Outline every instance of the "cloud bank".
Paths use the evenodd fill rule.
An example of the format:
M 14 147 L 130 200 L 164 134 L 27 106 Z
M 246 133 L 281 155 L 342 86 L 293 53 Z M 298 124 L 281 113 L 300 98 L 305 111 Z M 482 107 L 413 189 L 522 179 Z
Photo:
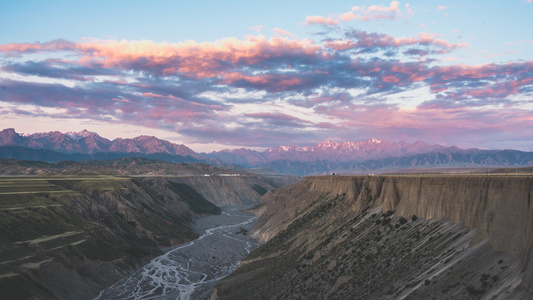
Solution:
M 243 146 L 270 147 L 282 144 L 307 144 L 330 138 L 353 140 L 374 136 L 385 139 L 421 139 L 432 142 L 465 140 L 475 142 L 488 132 L 499 139 L 533 138 L 532 125 L 533 61 L 525 61 L 500 64 L 468 65 L 442 65 L 442 55 L 467 47 L 465 43 L 451 43 L 434 34 L 423 32 L 411 37 L 397 37 L 386 34 L 345 28 L 341 34 L 318 41 L 298 38 L 287 31 L 275 27 L 273 37 L 250 35 L 242 39 L 226 38 L 210 42 L 157 43 L 149 40 L 128 41 L 86 39 L 79 42 L 57 40 L 41 43 L 14 43 L 1 45 L 0 90 L 0 114 L 73 119 L 84 118 L 115 124 L 131 124 L 180 133 L 186 143 L 214 143 Z M 401 13 L 398 1 L 392 1 L 389 6 L 354 7 L 340 16 L 340 21 L 393 19 Z M 308 16 L 304 24 L 339 25 L 339 21 L 331 17 Z M 418 96 L 407 99 L 405 94 L 417 90 L 425 90 Z

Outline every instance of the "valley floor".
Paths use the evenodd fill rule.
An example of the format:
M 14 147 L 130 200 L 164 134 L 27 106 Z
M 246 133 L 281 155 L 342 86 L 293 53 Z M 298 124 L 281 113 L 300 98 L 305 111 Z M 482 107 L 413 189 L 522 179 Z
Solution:
M 251 237 L 248 233 L 255 223 L 256 217 L 248 213 L 242 212 L 235 208 L 226 208 L 222 214 L 198 219 L 193 229 L 201 234 L 199 238 L 189 243 L 170 248 L 164 249 L 166 253 L 154 259 L 148 264 L 130 276 L 121 280 L 114 285 L 102 291 L 96 299 L 143 299 L 147 298 L 168 299 L 208 299 L 215 284 L 234 270 L 245 256 L 253 249 L 259 246 L 259 242 Z

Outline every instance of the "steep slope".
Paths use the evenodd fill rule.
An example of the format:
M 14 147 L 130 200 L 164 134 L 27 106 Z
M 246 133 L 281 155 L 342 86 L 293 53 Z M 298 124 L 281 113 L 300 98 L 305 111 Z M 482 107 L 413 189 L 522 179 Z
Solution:
M 0 289 L 5 299 L 92 299 L 101 290 L 134 271 L 162 252 L 160 248 L 182 243 L 197 238 L 197 233 L 190 229 L 196 219 L 202 216 L 220 213 L 220 209 L 208 200 L 224 199 L 225 203 L 248 203 L 253 200 L 242 198 L 249 196 L 259 200 L 260 194 L 256 189 L 262 193 L 272 188 L 265 184 L 263 190 L 253 186 L 263 184 L 251 178 L 230 182 L 234 177 L 225 179 L 225 186 L 217 185 L 211 188 L 212 180 L 208 177 L 199 177 L 193 182 L 182 178 L 158 177 L 136 178 L 94 175 L 71 175 L 67 176 L 31 177 L 4 177 L 0 179 L 0 278 Z
M 193 186 L 201 195 L 207 199 L 211 199 L 211 202 L 219 206 L 238 206 L 254 204 L 259 202 L 263 194 L 274 188 L 270 183 L 260 176 L 252 175 L 243 175 L 239 176 L 205 176 L 201 177 L 195 176 L 188 176 L 176 177 L 168 179 L 171 182 Z
M 325 176 L 306 178 L 300 183 L 269 193 L 262 198 L 260 206 L 254 211 L 260 216 L 253 233 L 268 242 L 250 254 L 239 269 L 220 283 L 213 294 L 213 299 L 252 298 L 287 299 L 325 298 L 348 299 L 477 299 L 531 299 L 533 290 L 533 208 L 531 204 L 533 189 L 533 177 L 433 176 L 422 177 L 392 176 Z

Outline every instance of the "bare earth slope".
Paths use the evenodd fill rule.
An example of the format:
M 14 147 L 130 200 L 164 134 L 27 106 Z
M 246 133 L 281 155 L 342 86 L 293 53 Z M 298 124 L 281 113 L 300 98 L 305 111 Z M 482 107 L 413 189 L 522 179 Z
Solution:
M 106 175 L 72 175 L 66 176 L 0 177 L 0 290 L 4 299 L 92 299 L 105 287 L 128 275 L 148 262 L 151 258 L 162 254 L 161 248 L 186 242 L 199 236 L 190 228 L 199 217 L 221 213 L 220 209 L 210 201 L 222 199 L 223 204 L 241 204 L 259 200 L 261 194 L 272 188 L 258 176 L 221 178 L 200 176 L 192 177 L 125 177 Z
M 463 176 L 396 176 L 325 176 L 307 178 L 298 184 L 276 190 L 264 196 L 255 212 L 260 216 L 253 233 L 267 242 L 251 253 L 239 269 L 220 283 L 212 295 L 212 299 L 310 299 L 477 299 L 533 299 L 533 207 L 530 202 L 533 191 L 533 177 Z

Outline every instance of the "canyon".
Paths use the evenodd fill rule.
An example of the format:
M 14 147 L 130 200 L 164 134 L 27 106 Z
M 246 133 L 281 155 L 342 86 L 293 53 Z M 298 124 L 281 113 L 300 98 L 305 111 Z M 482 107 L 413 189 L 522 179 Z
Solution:
M 266 242 L 243 260 L 240 268 L 224 279 L 216 287 L 210 299 L 307 299 L 311 298 L 362 299 L 531 299 L 533 295 L 533 208 L 531 201 L 533 190 L 533 176 L 442 176 L 317 176 L 307 177 L 299 183 L 267 193 L 252 211 L 259 217 L 252 234 Z
M 0 266 L 0 287 L 3 297 L 11 299 L 90 299 L 96 297 L 101 290 L 139 269 L 153 258 L 163 253 L 162 249 L 192 241 L 200 236 L 193 228 L 195 221 L 202 217 L 221 214 L 220 206 L 241 206 L 259 202 L 260 196 L 275 187 L 258 175 L 244 173 L 234 176 L 204 176 L 204 170 L 221 171 L 204 165 L 174 165 L 174 171 L 183 175 L 147 176 L 134 176 L 89 172 L 66 175 L 51 174 L 38 176 L 0 176 Z M 17 161 L 15 165 L 20 166 L 25 163 Z

